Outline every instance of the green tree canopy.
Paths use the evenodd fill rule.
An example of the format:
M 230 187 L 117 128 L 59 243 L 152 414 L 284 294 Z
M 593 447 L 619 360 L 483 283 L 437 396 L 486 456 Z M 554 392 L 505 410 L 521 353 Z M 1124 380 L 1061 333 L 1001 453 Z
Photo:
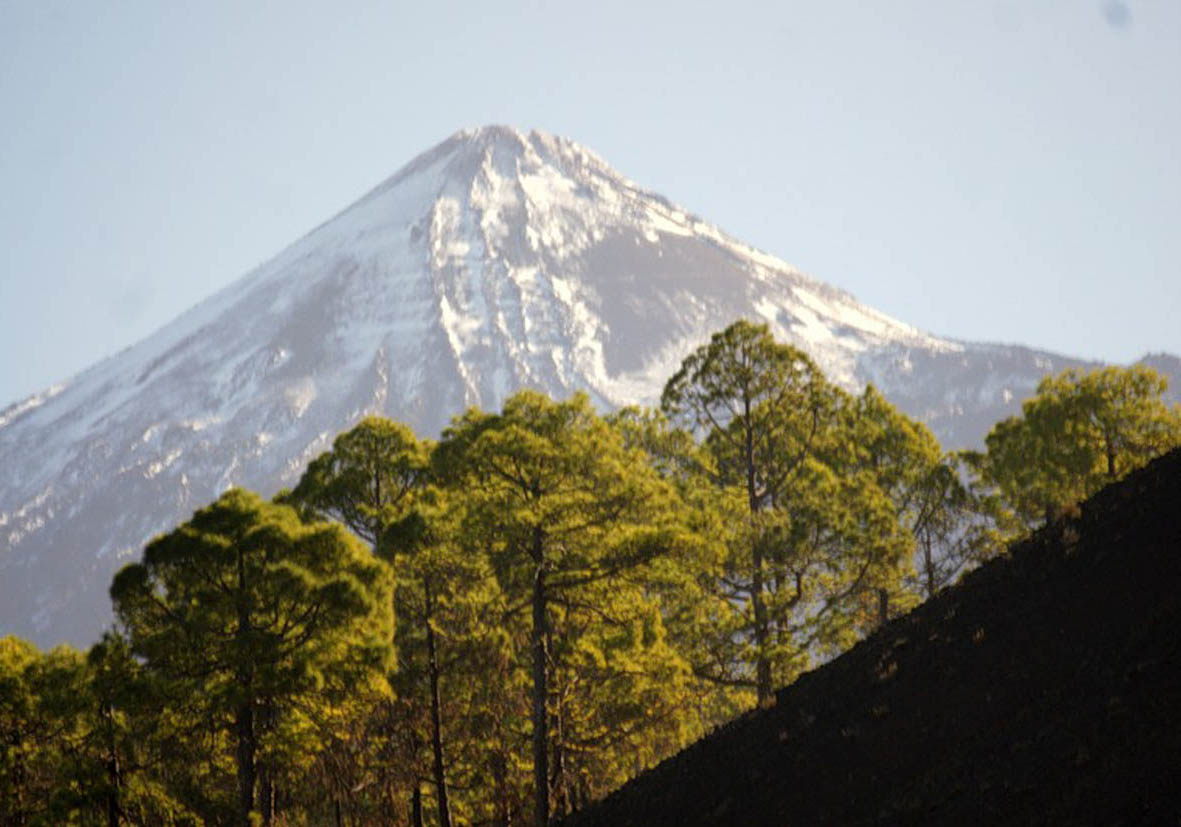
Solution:
M 273 815 L 274 789 L 284 781 L 292 783 L 295 747 L 317 708 L 371 683 L 383 681 L 391 650 L 391 578 L 389 569 L 339 526 L 324 523 L 302 524 L 293 508 L 265 502 L 251 493 L 235 488 L 199 512 L 187 523 L 147 545 L 142 562 L 127 566 L 115 576 L 111 591 L 118 620 L 126 630 L 134 651 L 151 671 L 162 678 L 172 699 L 209 730 L 226 732 L 232 742 L 236 779 L 233 811 L 235 823 L 246 824 L 256 810 L 268 822 Z
M 0 823 L 7 825 L 51 825 L 60 815 L 55 799 L 62 786 L 62 776 L 70 745 L 77 733 L 75 714 L 82 683 L 81 656 L 65 646 L 44 655 L 26 641 L 13 637 L 0 638 Z
M 1181 443 L 1181 409 L 1165 404 L 1166 379 L 1148 366 L 1137 365 L 1129 367 L 1108 367 L 1084 373 L 1073 369 L 1042 379 L 1035 395 L 1022 404 L 1022 415 L 999 422 L 986 437 L 986 452 L 975 459 L 982 478 L 996 486 L 1026 523 L 1031 527 Z
M 315 515 L 342 523 L 372 546 L 376 544 L 385 525 L 399 517 L 410 504 L 414 490 L 421 484 L 428 465 L 430 444 L 419 440 L 407 425 L 371 415 L 336 438 L 330 451 L 323 453 L 311 462 L 294 490 L 284 496 L 284 500 L 310 509 Z
M 732 623 L 719 625 L 708 669 L 717 681 L 752 684 L 760 703 L 770 702 L 775 684 L 791 679 L 815 655 L 846 643 L 867 591 L 895 588 L 909 549 L 887 490 L 891 481 L 857 451 L 858 440 L 866 437 L 853 399 L 831 383 L 802 351 L 775 341 L 767 326 L 739 320 L 688 356 L 663 390 L 662 408 L 674 422 L 683 424 L 702 438 L 714 482 L 724 488 L 741 491 L 745 514 L 730 512 L 729 522 L 736 527 L 728 556 L 717 577 L 718 607 L 733 606 Z M 753 664 L 753 676 L 743 674 L 743 664 Z
M 1010 516 L 993 495 L 970 483 L 960 454 L 944 452 L 930 430 L 922 423 L 907 416 L 890 404 L 872 385 L 868 385 L 852 409 L 854 437 L 849 441 L 858 466 L 872 471 L 882 489 L 891 500 L 904 530 L 914 538 L 918 578 L 910 583 L 910 591 L 930 597 L 967 568 L 1001 552 L 1010 531 Z
M 486 549 L 510 600 L 518 600 L 529 611 L 528 642 L 532 676 L 532 742 L 536 824 L 547 824 L 551 811 L 550 788 L 560 791 L 565 784 L 550 771 L 562 771 L 563 755 L 553 751 L 571 742 L 552 737 L 550 720 L 561 722 L 561 677 L 572 679 L 573 660 L 582 654 L 584 664 L 595 661 L 574 631 L 590 614 L 601 624 L 611 624 L 612 606 L 603 602 L 613 584 L 622 588 L 629 573 L 677 547 L 683 535 L 679 502 L 674 490 L 660 478 L 641 449 L 625 445 L 620 432 L 596 414 L 584 394 L 559 403 L 531 390 L 510 396 L 499 415 L 471 410 L 447 429 L 434 458 L 440 477 L 463 494 L 464 521 L 471 546 Z M 625 647 L 622 637 L 610 643 L 602 638 L 595 646 Z

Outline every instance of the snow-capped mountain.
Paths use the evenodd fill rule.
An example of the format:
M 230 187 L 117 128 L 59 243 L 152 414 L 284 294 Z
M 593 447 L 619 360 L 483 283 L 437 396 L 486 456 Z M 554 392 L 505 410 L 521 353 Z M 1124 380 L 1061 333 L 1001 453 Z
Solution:
M 993 421 L 1013 411 L 1042 374 L 1079 362 L 1017 347 L 969 344 L 936 337 L 894 320 L 738 241 L 658 195 L 644 191 L 578 144 L 543 133 L 488 127 L 459 133 L 415 159 L 356 203 L 235 283 L 133 346 L 59 385 L 0 411 L 0 634 L 15 633 L 41 643 L 93 641 L 111 618 L 106 591 L 114 570 L 140 553 L 147 538 L 175 525 L 232 484 L 269 494 L 296 481 L 308 461 L 366 413 L 377 412 L 408 422 L 423 435 L 436 436 L 451 416 L 471 405 L 493 408 L 518 387 L 533 386 L 560 397 L 584 389 L 601 407 L 655 402 L 665 381 L 688 351 L 740 316 L 769 322 L 777 337 L 806 348 L 831 377 L 853 390 L 871 380 L 902 408 L 928 421 L 948 446 L 976 444 Z M 1178 360 L 1161 356 L 1164 368 L 1177 375 Z

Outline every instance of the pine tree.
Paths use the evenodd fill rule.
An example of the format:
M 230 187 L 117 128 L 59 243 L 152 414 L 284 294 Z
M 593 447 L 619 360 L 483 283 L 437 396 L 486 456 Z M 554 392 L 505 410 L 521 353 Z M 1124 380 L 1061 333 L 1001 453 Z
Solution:
M 1011 519 L 998 500 L 969 482 L 960 454 L 944 452 L 928 427 L 897 410 L 870 384 L 850 409 L 852 436 L 849 442 L 858 467 L 872 471 L 880 489 L 891 499 L 903 530 L 913 538 L 917 572 L 910 580 L 909 593 L 931 596 L 970 566 L 1002 552 L 1010 531 Z M 900 609 L 908 606 L 909 594 L 890 595 L 890 605 Z
M 1163 400 L 1168 381 L 1149 367 L 1138 365 L 1129 368 L 1109 367 L 1084 373 L 1072 369 L 1040 381 L 1036 395 L 1022 403 L 1022 415 L 999 422 L 986 437 L 986 452 L 975 459 L 984 481 L 996 485 L 1029 528 L 1052 518 L 1058 511 L 1095 493 L 1099 489 L 1181 443 L 1181 407 L 1169 408 Z
M 736 534 L 716 582 L 719 610 L 731 605 L 730 623 L 721 623 L 713 646 L 713 680 L 755 687 L 759 704 L 771 702 L 775 685 L 789 680 L 814 658 L 837 650 L 852 641 L 865 595 L 894 588 L 906 565 L 907 543 L 892 502 L 881 488 L 875 470 L 858 464 L 855 406 L 846 394 L 829 382 L 807 356 L 795 348 L 775 342 L 766 326 L 739 320 L 688 356 L 663 390 L 662 408 L 676 422 L 683 423 L 702 439 L 714 484 L 742 495 L 741 512 L 731 512 Z M 743 672 L 747 664 L 753 665 L 753 676 Z
M 394 519 L 400 518 L 411 505 L 414 492 L 422 483 L 428 467 L 430 444 L 419 440 L 407 425 L 371 415 L 335 438 L 331 451 L 323 453 L 311 462 L 294 490 L 279 499 L 306 508 L 318 518 L 334 520 L 346 526 L 372 547 L 376 544 L 385 526 Z
M 339 527 L 323 523 L 303 524 L 290 507 L 267 503 L 247 491 L 234 489 L 194 515 L 191 521 L 149 543 L 142 562 L 123 568 L 110 587 L 117 617 L 128 635 L 134 652 L 188 714 L 231 742 L 236 783 L 231 810 L 234 822 L 245 826 L 256 812 L 266 824 L 273 821 L 277 786 L 296 783 L 296 757 L 315 749 L 302 741 L 319 705 L 329 705 L 361 686 L 382 682 L 391 649 L 392 626 L 389 609 L 392 584 L 389 570 Z
M 589 608 L 580 598 L 589 589 L 623 583 L 627 574 L 668 552 L 679 542 L 678 506 L 674 492 L 657 475 L 641 452 L 626 448 L 618 432 L 595 414 L 584 394 L 559 403 L 529 390 L 508 398 L 500 415 L 471 410 L 447 430 L 436 454 L 442 477 L 461 493 L 468 533 L 484 545 L 510 599 L 519 598 L 529 611 L 528 640 L 532 690 L 532 745 L 536 825 L 546 825 L 553 811 L 551 789 L 561 794 L 566 785 L 563 754 L 555 754 L 551 721 L 561 720 L 559 671 L 570 660 L 567 655 L 574 629 L 570 619 Z

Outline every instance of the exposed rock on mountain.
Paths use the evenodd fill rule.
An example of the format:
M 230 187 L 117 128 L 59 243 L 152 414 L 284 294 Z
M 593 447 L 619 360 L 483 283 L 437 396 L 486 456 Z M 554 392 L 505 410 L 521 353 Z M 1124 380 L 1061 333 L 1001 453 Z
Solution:
M 40 644 L 93 641 L 109 619 L 106 591 L 112 573 L 154 534 L 175 525 L 232 484 L 269 494 L 294 482 L 308 461 L 367 412 L 384 413 L 431 436 L 469 404 L 495 409 L 509 392 L 528 385 L 561 397 L 581 388 L 603 407 L 654 400 L 679 361 L 705 338 L 740 317 L 769 321 L 776 336 L 806 348 L 831 377 L 853 390 L 871 380 L 904 409 L 927 420 L 948 446 L 975 444 L 993 421 L 1014 410 L 1043 374 L 1079 362 L 1021 348 L 972 345 L 931 336 L 866 307 L 849 296 L 741 243 L 659 196 L 643 191 L 585 148 L 563 138 L 497 126 L 461 132 L 415 159 L 363 198 L 254 271 L 137 344 L 65 382 L 0 411 L 0 632 L 26 636 Z

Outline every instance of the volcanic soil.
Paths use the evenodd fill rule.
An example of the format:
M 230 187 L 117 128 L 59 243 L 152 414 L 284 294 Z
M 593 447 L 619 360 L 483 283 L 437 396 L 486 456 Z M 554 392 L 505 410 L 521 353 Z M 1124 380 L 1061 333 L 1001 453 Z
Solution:
M 1181 449 L 1103 490 L 1068 517 L 1049 526 L 836 659 L 778 692 L 774 707 L 749 712 L 632 781 L 596 805 L 563 820 L 565 827 L 802 824 L 1181 824 Z

